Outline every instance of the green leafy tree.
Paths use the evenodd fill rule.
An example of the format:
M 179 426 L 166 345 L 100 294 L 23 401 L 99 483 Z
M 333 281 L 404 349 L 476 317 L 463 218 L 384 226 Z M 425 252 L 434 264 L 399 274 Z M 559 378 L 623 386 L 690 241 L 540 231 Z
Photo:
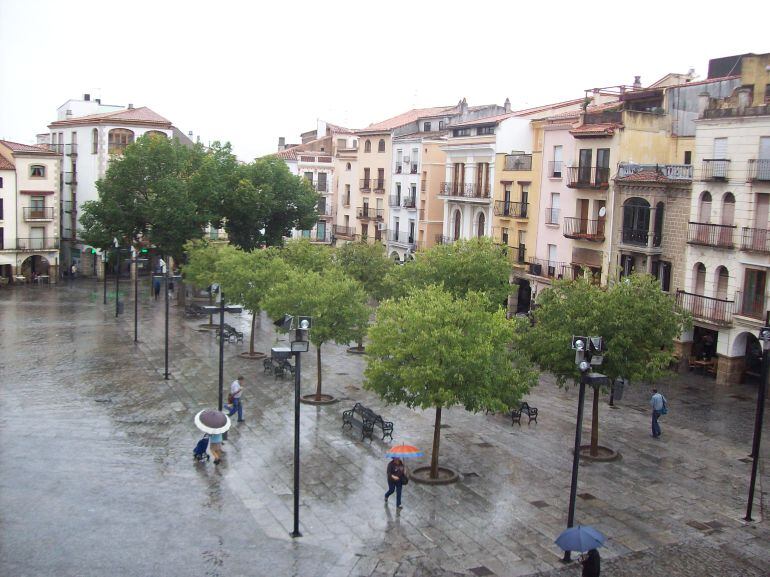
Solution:
M 620 377 L 631 380 L 652 381 L 662 376 L 673 358 L 673 342 L 690 323 L 689 315 L 679 307 L 671 296 L 663 292 L 655 279 L 648 275 L 633 275 L 604 289 L 592 284 L 586 279 L 558 282 L 550 289 L 540 293 L 534 312 L 535 323 L 525 341 L 532 358 L 545 370 L 552 372 L 561 386 L 579 380 L 580 374 L 574 362 L 575 354 L 570 346 L 572 335 L 603 336 L 606 349 L 599 371 L 607 376 L 611 383 Z M 599 418 L 598 403 L 600 388 L 594 387 L 590 454 L 598 454 Z
M 344 274 L 338 267 L 332 267 L 322 272 L 304 271 L 295 269 L 290 271 L 285 281 L 274 286 L 263 301 L 263 307 L 273 319 L 281 318 L 284 314 L 312 317 L 312 327 L 310 331 L 310 342 L 317 348 L 317 385 L 315 397 L 320 401 L 322 394 L 322 345 L 328 342 L 346 344 L 358 338 L 362 327 L 366 326 L 369 310 L 366 304 L 366 295 L 359 282 Z
M 326 245 L 313 244 L 307 239 L 303 238 L 301 239 L 294 239 L 287 241 L 281 250 L 281 258 L 290 266 L 299 271 L 306 271 L 321 272 L 331 267 L 333 263 L 332 257 L 334 252 Z
M 217 265 L 217 275 L 220 280 L 223 291 L 228 301 L 242 304 L 252 315 L 249 357 L 263 356 L 254 350 L 256 321 L 261 310 L 263 300 L 271 288 L 285 279 L 290 269 L 279 256 L 277 251 L 268 249 L 251 252 L 247 252 L 228 245 L 220 253 L 220 259 Z
M 470 411 L 491 410 L 505 410 L 517 404 L 521 398 L 537 381 L 537 373 L 528 358 L 521 352 L 520 339 L 524 329 L 520 319 L 508 320 L 501 308 L 491 312 L 486 295 L 470 291 L 463 297 L 455 297 L 438 285 L 414 289 L 404 299 L 384 301 L 378 309 L 375 323 L 370 327 L 365 388 L 377 392 L 387 403 L 404 404 L 409 407 L 436 408 L 430 477 L 437 478 L 438 472 L 441 414 L 443 408 L 460 405 Z
M 220 282 L 220 276 L 218 270 L 218 265 L 221 259 L 221 255 L 225 245 L 217 243 L 208 243 L 205 239 L 190 241 L 184 246 L 188 261 L 182 266 L 182 272 L 185 279 L 198 287 L 207 287 L 209 294 L 209 303 L 213 303 L 213 294 L 210 289 L 211 285 Z M 209 325 L 213 326 L 212 315 L 209 315 Z
M 468 240 L 459 240 L 450 244 L 437 245 L 426 251 L 418 253 L 415 259 L 399 267 L 394 267 L 387 276 L 385 289 L 386 293 L 396 298 L 404 296 L 411 288 L 427 286 L 431 284 L 443 284 L 444 288 L 456 297 L 461 297 L 471 291 L 484 292 L 489 300 L 489 310 L 496 310 L 500 305 L 504 305 L 510 292 L 509 278 L 511 267 L 505 252 L 486 238 L 475 238 Z
M 309 230 L 317 221 L 318 216 L 316 206 L 320 198 L 305 179 L 291 174 L 284 161 L 274 156 L 267 156 L 239 168 L 236 186 L 223 191 L 222 214 L 230 242 L 248 251 L 260 246 L 282 246 L 284 237 L 290 236 L 292 229 Z

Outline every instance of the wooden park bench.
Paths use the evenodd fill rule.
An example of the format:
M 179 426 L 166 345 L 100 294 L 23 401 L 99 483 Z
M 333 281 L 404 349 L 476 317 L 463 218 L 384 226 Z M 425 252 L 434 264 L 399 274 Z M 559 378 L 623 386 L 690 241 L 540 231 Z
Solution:
M 343 430 L 347 427 L 351 428 L 356 427 L 361 428 L 361 439 L 368 437 L 371 442 L 374 427 L 377 426 L 382 430 L 382 441 L 387 435 L 392 441 L 393 423 L 385 420 L 379 415 L 370 409 L 357 402 L 352 409 L 344 411 L 342 415 L 343 425 Z
M 534 420 L 537 424 L 538 409 L 530 406 L 527 402 L 522 402 L 518 409 L 515 408 L 511 409 L 512 426 L 515 422 L 521 425 L 521 420 L 522 414 L 528 415 L 528 425 Z

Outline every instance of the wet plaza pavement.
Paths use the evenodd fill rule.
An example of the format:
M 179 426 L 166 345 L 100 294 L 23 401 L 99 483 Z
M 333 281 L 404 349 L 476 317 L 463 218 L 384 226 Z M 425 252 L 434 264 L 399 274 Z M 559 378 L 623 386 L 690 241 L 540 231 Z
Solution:
M 163 380 L 163 302 L 151 300 L 145 284 L 140 310 L 139 344 L 133 342 L 133 303 L 127 298 L 125 315 L 115 319 L 113 302 L 103 306 L 100 284 L 87 280 L 49 288 L 0 288 L 0 512 L 0 575 L 12 577 L 65 576 L 299 576 L 580 575 L 579 566 L 563 566 L 554 539 L 566 524 L 577 391 L 558 389 L 547 375 L 526 399 L 540 411 L 538 424 L 516 426 L 501 415 L 471 414 L 456 408 L 444 412 L 440 462 L 462 473 L 461 481 L 448 487 L 411 484 L 404 489 L 404 510 L 383 506 L 387 443 L 362 441 L 341 429 L 341 412 L 359 400 L 395 423 L 394 442 L 414 444 L 429 452 L 434 413 L 386 405 L 361 387 L 365 357 L 347 354 L 344 347 L 323 346 L 324 390 L 341 401 L 324 407 L 301 406 L 301 539 L 292 540 L 293 384 L 264 373 L 261 362 L 238 357 L 248 346 L 249 316 L 228 314 L 227 322 L 245 331 L 245 344 L 225 344 L 225 387 L 240 373 L 245 374 L 244 423 L 232 426 L 222 465 L 194 464 L 190 453 L 199 436 L 191 420 L 196 412 L 217 402 L 218 343 L 211 333 L 197 330 L 202 320 L 186 320 L 176 306 L 171 307 L 170 381 Z M 659 385 L 671 404 L 660 441 L 649 437 L 648 388 L 632 384 L 614 410 L 602 398 L 600 443 L 618 450 L 623 457 L 614 463 L 581 463 L 576 521 L 595 526 L 608 536 L 601 575 L 656 576 L 770 576 L 770 525 L 767 519 L 770 443 L 770 415 L 766 420 L 754 524 L 743 523 L 751 462 L 748 458 L 754 419 L 756 386 L 718 387 L 712 379 L 687 375 Z M 264 351 L 284 342 L 264 315 L 257 326 L 257 349 Z M 315 388 L 315 353 L 302 358 L 303 391 Z M 587 401 L 583 439 L 587 439 L 592 409 Z

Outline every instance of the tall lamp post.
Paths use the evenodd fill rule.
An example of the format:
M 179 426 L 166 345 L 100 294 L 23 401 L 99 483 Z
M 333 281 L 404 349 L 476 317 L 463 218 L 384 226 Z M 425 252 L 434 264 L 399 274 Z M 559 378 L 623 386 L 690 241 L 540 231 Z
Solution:
M 582 426 L 586 385 L 599 386 L 606 383 L 607 377 L 599 373 L 589 372 L 592 366 L 599 366 L 602 362 L 603 341 L 602 337 L 593 337 L 573 336 L 572 341 L 572 349 L 576 351 L 575 363 L 580 371 L 579 393 L 571 480 L 568 514 L 567 529 L 574 526 L 576 499 L 581 442 Z M 571 551 L 566 550 L 562 562 L 571 562 Z
M 760 456 L 760 446 L 765 404 L 770 355 L 770 326 L 764 326 L 759 332 L 759 339 L 762 343 L 763 351 L 761 375 L 759 388 L 757 397 L 757 401 L 751 458 L 753 459 L 745 520 L 750 522 L 753 521 L 752 516 L 752 512 L 758 467 Z
M 106 268 L 107 262 L 107 251 L 103 250 L 102 254 L 103 270 L 103 304 L 107 305 L 107 272 Z
M 223 372 L 224 360 L 224 318 L 225 312 L 234 313 L 240 313 L 243 309 L 239 306 L 226 306 L 224 292 L 220 290 L 219 297 L 220 298 L 219 305 L 205 305 L 200 308 L 210 314 L 219 312 L 219 363 L 218 386 L 218 410 L 222 412 L 224 404 Z
M 300 458 L 300 407 L 301 353 L 309 351 L 309 333 L 312 323 L 311 317 L 299 316 L 298 325 L 295 331 L 295 335 L 290 347 L 272 347 L 271 352 L 274 358 L 285 358 L 292 353 L 295 359 L 294 389 L 294 408 L 295 412 L 294 427 L 294 486 L 293 490 L 294 504 L 293 530 L 289 535 L 294 538 L 303 536 L 299 530 L 299 508 Z M 277 326 L 290 330 L 292 326 L 293 319 L 292 315 L 284 315 L 283 319 L 276 322 Z
M 165 300 L 165 318 L 164 337 L 165 349 L 164 374 L 164 379 L 169 381 L 169 304 L 168 285 L 169 279 L 180 279 L 182 275 L 172 275 L 167 272 L 161 275 L 153 275 L 153 280 L 163 280 L 164 284 Z

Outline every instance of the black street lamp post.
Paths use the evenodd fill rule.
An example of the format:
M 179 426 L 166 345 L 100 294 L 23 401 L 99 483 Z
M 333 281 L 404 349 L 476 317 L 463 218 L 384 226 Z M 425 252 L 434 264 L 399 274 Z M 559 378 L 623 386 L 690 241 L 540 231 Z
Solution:
M 139 284 L 138 280 L 139 278 L 138 261 L 136 251 L 133 247 L 132 250 L 132 261 L 134 276 L 134 343 L 138 342 L 138 309 L 139 289 L 138 291 Z
M 103 272 L 103 304 L 107 305 L 107 267 L 106 269 L 107 263 L 107 254 L 106 250 L 102 252 Z
M 117 264 L 116 269 L 116 289 L 115 302 L 116 300 L 115 309 L 115 315 L 116 319 L 119 316 L 120 312 L 119 283 L 120 275 L 120 253 L 121 249 L 116 246 L 116 260 Z
M 165 299 L 164 344 L 164 379 L 169 381 L 169 305 L 168 285 L 169 279 L 180 279 L 182 275 L 171 275 L 167 272 L 161 275 L 153 275 L 152 280 L 163 280 L 164 284 Z
M 770 326 L 764 326 L 759 333 L 759 339 L 762 343 L 763 350 L 762 365 L 760 381 L 757 397 L 757 401 L 751 458 L 752 458 L 752 466 L 749 490 L 745 520 L 750 522 L 753 521 L 752 516 L 752 512 L 758 467 L 760 456 L 760 447 L 764 413 L 770 356 Z

